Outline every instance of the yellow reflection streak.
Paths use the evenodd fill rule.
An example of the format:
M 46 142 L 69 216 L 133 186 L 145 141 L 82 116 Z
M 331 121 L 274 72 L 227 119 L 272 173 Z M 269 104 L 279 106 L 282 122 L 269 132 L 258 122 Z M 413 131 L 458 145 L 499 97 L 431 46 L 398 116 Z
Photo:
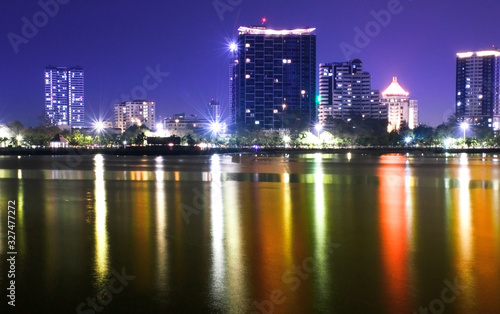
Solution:
M 405 186 L 405 206 L 407 229 L 407 239 L 412 252 L 414 248 L 415 243 L 414 232 L 414 215 L 415 215 L 413 202 L 414 203 L 413 187 L 415 186 L 415 179 L 412 175 L 412 170 L 409 164 L 407 162 L 405 169 L 405 180 L 404 178 Z
M 238 184 L 225 185 L 223 190 L 224 194 L 224 208 L 227 208 L 225 219 L 226 219 L 226 243 L 227 249 L 226 253 L 227 261 L 227 275 L 228 295 L 229 309 L 237 309 L 248 300 L 247 291 L 247 284 L 250 280 L 245 276 L 244 249 L 245 251 L 244 242 L 242 239 L 242 223 L 239 216 L 241 204 L 238 202 L 239 198 Z
M 158 287 L 161 295 L 164 295 L 167 289 L 167 250 L 166 231 L 167 209 L 163 165 L 163 157 L 156 157 L 156 170 L 155 172 L 156 182 L 155 186 L 156 190 L 156 230 L 157 252 L 157 263 L 156 261 L 157 273 L 156 278 Z
M 284 248 L 284 254 L 286 261 L 285 265 L 291 265 L 293 261 L 292 260 L 292 203 L 291 198 L 290 177 L 290 173 L 283 173 L 283 184 L 284 186 L 282 190 L 283 192 L 283 215 L 284 235 L 284 239 L 285 243 Z
M 473 258 L 472 253 L 472 228 L 471 205 L 471 195 L 469 187 L 471 178 L 467 154 L 463 153 L 460 158 L 460 167 L 458 171 L 459 190 L 458 203 L 458 239 L 459 245 L 458 250 L 458 270 L 461 274 L 462 278 L 462 282 L 465 282 L 464 294 L 471 296 L 464 299 L 469 302 L 474 299 L 472 296 L 474 289 L 474 276 L 471 263 Z M 472 306 L 472 304 L 468 304 L 468 306 Z
M 216 299 L 222 298 L 225 290 L 225 274 L 224 229 L 224 212 L 222 196 L 220 157 L 217 155 L 213 155 L 211 159 L 211 172 L 212 176 L 211 185 L 211 222 L 212 244 L 212 288 L 213 298 Z
M 107 225 L 106 221 L 107 217 L 106 194 L 104 176 L 104 160 L 103 156 L 99 154 L 94 157 L 95 171 L 95 245 L 96 249 L 95 256 L 95 269 L 98 281 L 102 285 L 106 280 L 109 264 L 108 249 L 108 242 Z
M 18 193 L 16 205 L 16 212 L 17 220 L 16 224 L 18 244 L 17 247 L 19 252 L 23 254 L 25 251 L 26 246 L 25 245 L 24 221 L 24 184 L 22 178 L 22 170 L 18 168 Z
M 320 296 L 319 300 L 324 300 L 327 292 L 327 281 L 329 277 L 327 270 L 327 262 L 328 255 L 327 251 L 328 243 L 326 243 L 326 215 L 324 186 L 324 171 L 322 163 L 322 155 L 318 153 L 315 156 L 314 190 L 315 191 L 314 196 L 315 203 L 314 210 L 314 227 L 315 247 L 314 252 L 315 266 L 315 270 L 317 273 L 317 277 Z

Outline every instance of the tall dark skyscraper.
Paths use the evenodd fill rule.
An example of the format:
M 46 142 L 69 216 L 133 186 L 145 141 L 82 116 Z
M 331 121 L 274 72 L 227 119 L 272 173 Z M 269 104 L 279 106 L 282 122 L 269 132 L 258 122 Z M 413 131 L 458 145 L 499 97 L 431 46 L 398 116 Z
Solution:
M 456 61 L 456 115 L 458 120 L 474 124 L 483 124 L 498 130 L 500 129 L 500 51 L 494 50 L 489 50 L 485 51 L 469 52 L 458 53 Z
M 82 67 L 56 67 L 50 66 L 45 68 L 45 116 L 48 123 L 62 127 L 66 126 L 74 128 L 81 128 L 85 126 L 84 96 L 84 72 Z
M 363 71 L 362 63 L 358 58 L 347 62 L 339 62 L 320 64 L 319 69 L 319 81 L 320 89 L 319 94 L 320 98 L 319 105 L 319 122 L 324 124 L 329 116 L 335 119 L 349 120 L 354 118 L 373 119 L 387 119 L 387 108 L 380 105 L 379 90 L 372 90 L 370 73 Z
M 314 28 L 287 30 L 279 30 L 269 29 L 265 26 L 239 27 L 238 42 L 230 46 L 234 56 L 231 68 L 231 112 L 233 117 L 232 122 L 239 126 L 259 126 L 265 129 L 277 129 L 289 127 L 290 118 L 294 117 L 294 121 L 309 124 L 315 122 L 317 118 L 316 91 L 316 35 L 312 34 Z

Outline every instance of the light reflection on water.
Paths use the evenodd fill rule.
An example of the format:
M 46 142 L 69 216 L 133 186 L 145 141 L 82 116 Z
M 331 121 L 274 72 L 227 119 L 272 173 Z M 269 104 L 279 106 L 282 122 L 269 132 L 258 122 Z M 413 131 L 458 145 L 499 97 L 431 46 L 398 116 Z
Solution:
M 124 289 L 103 312 L 128 312 L 140 307 L 142 312 L 248 312 L 258 310 L 257 304 L 269 306 L 273 291 L 281 291 L 285 301 L 272 305 L 275 313 L 306 312 L 350 312 L 383 313 L 414 312 L 440 296 L 445 280 L 452 282 L 456 279 L 465 287 L 454 303 L 446 304 L 447 311 L 458 313 L 491 312 L 500 307 L 496 292 L 500 290 L 500 166 L 493 156 L 449 155 L 445 157 L 392 155 L 375 156 L 310 154 L 303 156 L 260 157 L 215 155 L 196 159 L 164 157 L 131 159 L 97 155 L 84 160 L 80 168 L 72 170 L 51 170 L 51 159 L 31 159 L 19 168 L 8 166 L 9 159 L 4 157 L 0 173 L 1 202 L 18 197 L 18 258 L 37 262 L 19 264 L 19 295 L 31 295 L 34 301 L 25 305 L 31 311 L 49 309 L 50 304 L 58 302 L 59 309 L 73 311 L 80 301 L 94 295 L 108 283 L 112 269 L 119 270 L 124 267 L 137 278 Z M 313 260 L 312 271 L 302 278 L 295 270 L 307 260 Z M 187 222 L 182 213 L 183 205 L 199 209 Z M 57 301 L 49 292 L 59 288 L 64 302 Z M 0 234 L 6 235 L 5 214 L 2 210 Z M 341 243 L 341 247 L 332 253 L 327 250 L 331 243 Z M 7 266 L 2 254 L 0 270 L 3 274 Z M 28 166 L 39 161 L 40 168 Z M 5 255 L 6 249 L 2 242 L 1 253 Z
M 109 272 L 108 239 L 107 216 L 106 191 L 104 177 L 104 158 L 101 154 L 94 157 L 95 165 L 95 188 L 94 192 L 95 200 L 95 256 L 95 267 L 97 286 L 102 288 L 106 283 L 106 277 Z

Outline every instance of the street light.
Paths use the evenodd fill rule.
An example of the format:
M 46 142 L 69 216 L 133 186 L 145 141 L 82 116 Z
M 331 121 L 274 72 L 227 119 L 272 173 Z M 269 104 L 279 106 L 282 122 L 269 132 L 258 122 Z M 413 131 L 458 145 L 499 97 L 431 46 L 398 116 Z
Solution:
M 213 134 L 214 133 L 215 135 L 219 135 L 217 134 L 222 131 L 223 127 L 221 123 L 217 122 L 215 122 L 211 124 L 210 128 Z
M 104 125 L 103 121 L 96 121 L 94 125 L 94 127 L 98 133 L 101 133 L 104 129 Z
M 318 123 L 319 124 L 316 124 L 315 128 L 318 133 L 318 138 L 319 138 L 321 130 L 323 129 L 323 126 L 322 125 Z
M 461 125 L 461 127 L 463 130 L 463 135 L 464 141 L 465 143 L 466 135 L 466 131 L 469 127 L 469 125 L 465 122 L 464 121 Z

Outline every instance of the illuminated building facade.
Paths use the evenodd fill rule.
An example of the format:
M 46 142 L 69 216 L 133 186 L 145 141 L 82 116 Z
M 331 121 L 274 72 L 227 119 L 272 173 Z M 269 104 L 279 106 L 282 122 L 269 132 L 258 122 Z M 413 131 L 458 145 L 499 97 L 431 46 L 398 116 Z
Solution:
M 339 119 L 347 121 L 354 118 L 371 119 L 387 119 L 387 113 L 384 107 L 380 105 L 378 90 L 372 90 L 371 85 L 371 74 L 363 71 L 362 62 L 358 59 L 346 62 L 341 62 L 320 64 L 319 69 L 319 104 L 318 115 L 320 124 L 325 124 L 328 118 Z
M 238 41 L 232 50 L 233 58 L 231 66 L 231 84 L 230 91 L 232 122 L 240 126 L 257 126 L 267 129 L 279 129 L 287 126 L 285 122 L 287 113 L 303 119 L 309 124 L 316 121 L 317 117 L 316 92 L 316 37 L 312 32 L 316 29 L 312 28 L 289 30 L 275 30 L 261 26 L 259 27 L 240 27 Z
M 83 128 L 85 125 L 84 116 L 85 118 L 84 101 L 84 72 L 82 67 L 57 67 L 49 66 L 45 68 L 45 117 L 48 124 L 55 125 L 62 127 Z
M 398 82 L 396 77 L 394 77 L 392 82 L 386 90 L 382 92 L 382 105 L 387 108 L 388 126 L 388 132 L 395 130 L 399 130 L 405 123 L 410 129 L 414 129 L 418 124 L 418 101 L 410 99 L 410 94 L 401 87 Z
M 468 52 L 458 53 L 456 61 L 456 116 L 458 120 L 474 124 L 479 124 L 488 125 L 496 130 L 500 130 L 500 51 L 494 50 L 485 50 L 487 51 Z
M 211 99 L 211 100 L 208 105 L 207 109 L 208 113 L 208 117 L 210 121 L 217 122 L 221 121 L 221 110 L 219 102 L 217 100 Z
M 122 132 L 129 128 L 130 126 L 135 125 L 140 126 L 145 125 L 151 130 L 156 127 L 155 122 L 155 103 L 142 100 L 135 100 L 131 102 L 125 102 L 118 104 L 114 104 L 114 124 L 115 128 L 120 128 Z

